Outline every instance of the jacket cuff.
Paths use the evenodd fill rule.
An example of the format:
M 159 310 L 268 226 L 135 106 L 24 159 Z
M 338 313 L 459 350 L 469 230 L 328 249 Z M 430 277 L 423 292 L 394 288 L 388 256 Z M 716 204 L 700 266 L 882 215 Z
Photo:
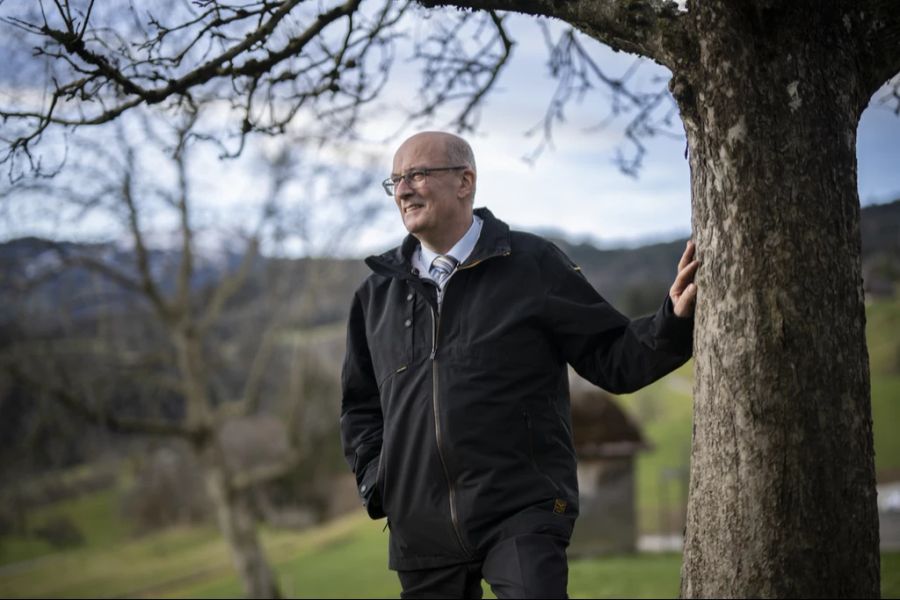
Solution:
M 694 316 L 686 317 L 678 317 L 674 312 L 674 306 L 668 293 L 664 302 L 657 314 L 657 337 L 689 356 L 692 354 L 693 342 Z
M 366 509 L 369 516 L 373 519 L 378 519 L 386 516 L 381 505 L 381 497 L 376 485 L 377 479 L 378 466 L 380 458 L 376 457 L 367 464 L 361 476 L 357 478 L 358 486 L 358 491 L 362 500 L 362 504 Z

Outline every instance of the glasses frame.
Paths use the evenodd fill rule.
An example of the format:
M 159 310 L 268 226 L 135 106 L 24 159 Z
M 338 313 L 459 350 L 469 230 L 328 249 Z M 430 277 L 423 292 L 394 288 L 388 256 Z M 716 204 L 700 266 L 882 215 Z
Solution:
M 414 187 L 422 182 L 430 173 L 465 169 L 470 168 L 466 165 L 461 166 L 441 167 L 433 168 L 429 167 L 413 169 L 402 175 L 393 175 L 387 178 L 382 182 L 382 186 L 388 196 L 394 197 L 397 184 L 398 185 L 402 179 L 408 186 Z M 417 178 L 416 182 L 413 178 Z

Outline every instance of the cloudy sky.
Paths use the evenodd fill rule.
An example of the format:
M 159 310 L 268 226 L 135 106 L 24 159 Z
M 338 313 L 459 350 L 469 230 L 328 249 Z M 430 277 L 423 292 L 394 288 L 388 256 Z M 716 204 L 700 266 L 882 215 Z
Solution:
M 647 152 L 637 178 L 624 174 L 615 163 L 617 151 L 632 151 L 622 134 L 628 117 L 609 122 L 602 130 L 595 127 L 609 115 L 609 93 L 601 88 L 567 107 L 566 122 L 555 127 L 552 148 L 546 149 L 534 163 L 524 160 L 538 145 L 541 137 L 525 135 L 542 120 L 557 84 L 548 76 L 547 51 L 539 27 L 533 19 L 510 14 L 507 23 L 516 40 L 513 57 L 483 109 L 477 131 L 466 135 L 475 150 L 479 174 L 477 206 L 486 206 L 516 228 L 544 232 L 552 229 L 574 239 L 587 239 L 604 246 L 632 245 L 687 236 L 690 231 L 689 163 L 684 158 L 685 143 L 677 119 L 674 124 L 675 138 L 661 136 L 646 140 Z M 859 193 L 863 205 L 900 199 L 900 118 L 876 98 L 863 115 L 858 136 Z M 393 150 L 412 129 L 386 140 L 386 136 L 402 128 L 407 111 L 419 106 L 416 91 L 420 77 L 401 50 L 390 83 L 372 109 L 374 116 L 364 133 L 364 148 L 389 175 Z M 374 219 L 343 252 L 356 255 L 382 250 L 396 243 L 405 232 L 390 200 L 377 186 L 372 197 L 380 196 L 387 208 L 382 218 Z M 220 211 L 232 194 L 234 206 L 246 206 L 246 200 L 254 191 L 255 180 L 228 163 L 208 166 L 221 188 L 214 196 Z M 72 237 L 91 228 L 82 223 L 77 232 L 69 231 L 64 217 L 53 223 L 51 214 L 44 223 L 12 218 L 0 219 L 0 240 L 30 234 Z M 595 41 L 583 40 L 608 75 L 616 78 L 634 66 L 634 56 L 613 52 Z M 647 91 L 660 88 L 668 78 L 668 71 L 646 60 L 630 79 L 632 89 Z M 424 11 L 410 23 L 413 37 L 428 29 L 430 11 Z M 439 114 L 431 128 L 442 128 L 450 113 Z M 324 154 L 319 159 L 340 162 L 346 157 Z M 552 33 L 558 34 L 563 28 L 551 24 Z
M 631 245 L 686 236 L 690 233 L 690 193 L 689 166 L 684 157 L 685 140 L 657 137 L 646 141 L 648 151 L 637 179 L 621 172 L 614 162 L 617 150 L 631 151 L 622 134 L 627 121 L 620 119 L 600 131 L 590 129 L 608 115 L 608 97 L 600 90 L 567 111 L 567 122 L 554 128 L 554 148 L 544 151 L 533 165 L 522 159 L 537 146 L 537 138 L 525 135 L 542 118 L 556 85 L 547 74 L 545 46 L 533 21 L 512 15 L 510 29 L 518 34 L 512 61 L 483 112 L 478 133 L 467 136 L 475 151 L 479 177 L 476 206 L 488 206 L 496 215 L 518 228 L 532 230 L 557 229 L 576 239 L 587 238 L 603 246 Z M 874 100 L 863 116 L 858 135 L 859 188 L 862 205 L 900 199 L 900 118 L 885 105 Z M 600 64 L 614 77 L 622 74 L 634 64 L 634 56 L 613 52 L 601 44 L 586 40 Z M 400 223 L 397 217 L 376 226 L 363 237 L 364 244 L 376 247 L 394 241 Z M 633 80 L 637 87 L 646 90 L 658 87 L 657 77 L 669 78 L 667 70 L 647 60 L 639 68 Z M 386 171 L 390 168 L 390 152 L 384 157 Z

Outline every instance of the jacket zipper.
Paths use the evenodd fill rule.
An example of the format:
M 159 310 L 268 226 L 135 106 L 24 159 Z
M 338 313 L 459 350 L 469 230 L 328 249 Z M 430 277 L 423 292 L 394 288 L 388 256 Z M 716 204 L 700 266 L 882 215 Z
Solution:
M 433 326 L 433 341 L 431 354 L 433 382 L 433 410 L 437 450 L 448 485 L 450 511 L 453 528 L 460 546 L 465 554 L 472 555 L 463 540 L 460 530 L 459 519 L 456 504 L 456 496 L 455 487 L 444 458 L 439 405 L 439 394 L 438 363 L 436 357 L 437 342 L 440 322 L 440 313 L 436 313 L 435 309 L 430 306 Z
M 458 513 L 456 505 L 456 493 L 454 484 L 447 467 L 443 449 L 439 404 L 439 386 L 438 363 L 436 357 L 437 346 L 440 323 L 440 313 L 429 303 L 432 319 L 433 329 L 432 348 L 430 357 L 432 362 L 433 394 L 433 407 L 436 442 L 438 454 L 448 484 L 450 512 L 452 525 L 458 541 L 463 552 L 468 555 L 472 554 L 463 540 L 460 529 Z M 487 259 L 483 259 L 457 269 L 461 270 L 471 268 Z M 445 288 L 437 291 L 445 296 L 451 277 L 445 284 Z M 510 254 L 507 250 L 502 256 L 507 256 Z

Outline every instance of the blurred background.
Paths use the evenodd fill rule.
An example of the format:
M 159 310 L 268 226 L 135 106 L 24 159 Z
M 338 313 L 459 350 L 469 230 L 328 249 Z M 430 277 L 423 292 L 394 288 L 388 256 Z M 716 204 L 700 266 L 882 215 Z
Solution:
M 546 235 L 560 245 L 608 300 L 631 317 L 654 311 L 665 296 L 691 228 L 687 150 L 663 67 L 602 46 L 553 22 L 505 16 L 504 27 L 517 42 L 493 90 L 469 113 L 470 95 L 437 99 L 433 68 L 443 57 L 501 52 L 475 21 L 456 11 L 407 10 L 397 14 L 377 62 L 378 91 L 353 114 L 323 121 L 340 100 L 326 98 L 308 112 L 302 105 L 274 136 L 231 135 L 230 107 L 209 99 L 179 113 L 166 106 L 139 108 L 112 122 L 50 138 L 31 159 L 54 172 L 51 178 L 7 160 L 0 200 L 0 594 L 4 597 L 240 597 L 253 570 L 271 572 L 284 597 L 398 597 L 397 577 L 388 571 L 385 523 L 367 520 L 339 445 L 340 372 L 349 299 L 368 272 L 361 258 L 397 245 L 405 233 L 391 200 L 380 188 L 398 143 L 419 128 L 461 130 L 475 149 L 479 178 L 476 206 L 486 206 L 514 227 Z M 690 364 L 636 394 L 614 397 L 571 378 L 583 513 L 571 549 L 570 593 L 576 597 L 677 597 L 690 456 L 692 368 Z M 864 112 L 857 140 L 863 265 L 881 527 L 883 595 L 900 598 L 900 201 L 900 118 L 891 102 L 897 88 L 887 85 Z M 1 3 L 6 61 L 0 68 L 0 105 L 28 102 L 47 76 L 27 30 L 11 27 L 21 8 Z M 434 45 L 471 27 L 466 48 Z M 104 18 L 133 18 L 133 5 Z

